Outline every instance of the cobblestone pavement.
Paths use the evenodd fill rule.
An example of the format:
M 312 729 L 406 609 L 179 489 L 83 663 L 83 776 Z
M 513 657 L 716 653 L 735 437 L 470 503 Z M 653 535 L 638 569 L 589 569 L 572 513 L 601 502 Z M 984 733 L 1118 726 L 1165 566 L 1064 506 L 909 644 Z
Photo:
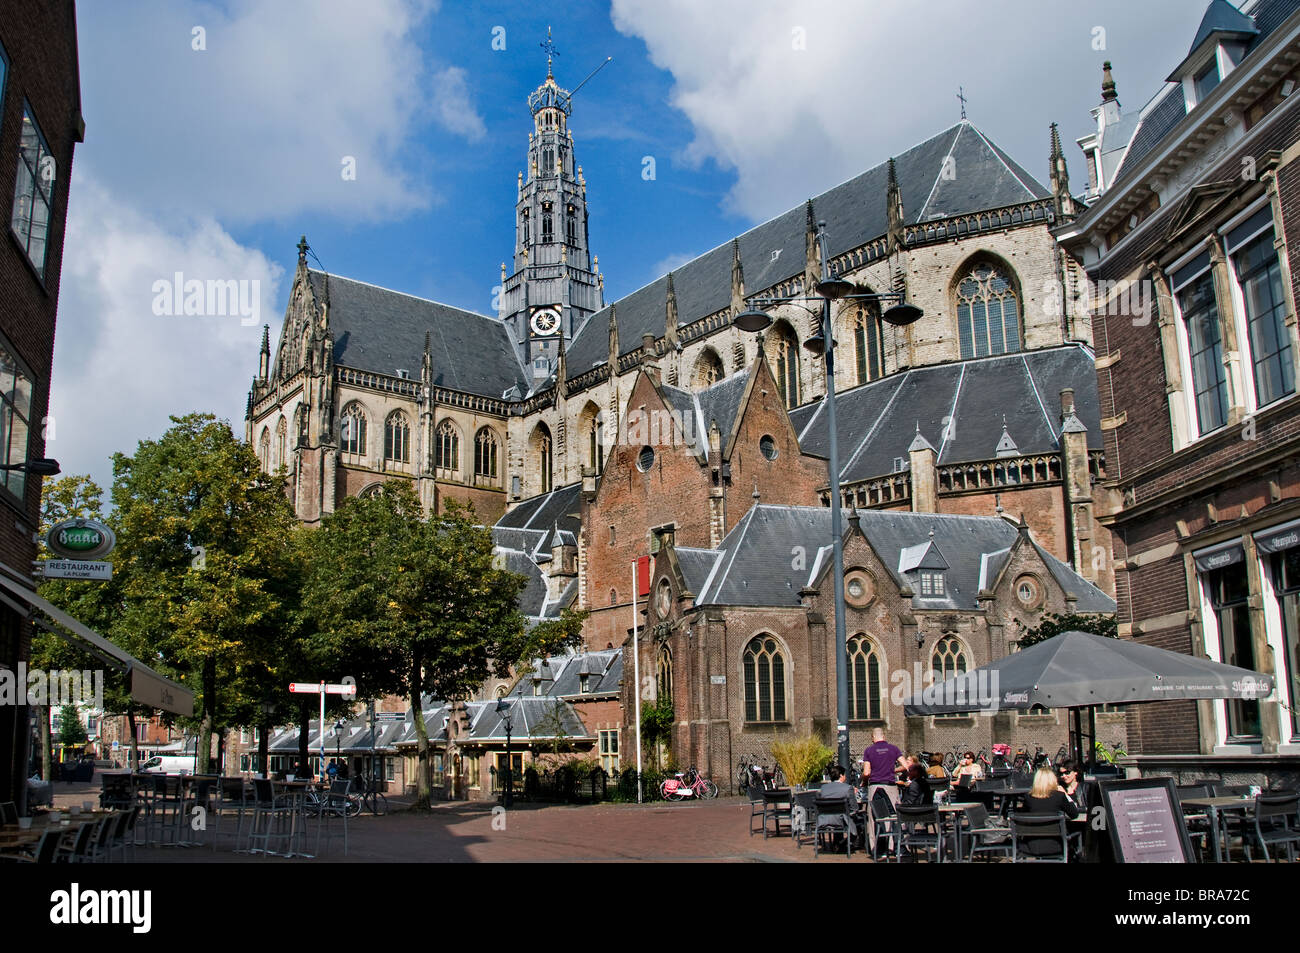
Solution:
M 210 847 L 139 849 L 138 861 L 169 863 L 212 862 L 298 863 L 335 862 L 468 862 L 499 861 L 534 862 L 635 861 L 781 862 L 814 861 L 811 844 L 797 847 L 788 835 L 765 840 L 761 834 L 748 835 L 749 802 L 732 797 L 704 803 L 675 804 L 567 806 L 521 804 L 507 813 L 486 804 L 440 803 L 429 813 L 394 812 L 382 817 L 361 816 L 349 820 L 349 852 L 344 858 L 336 819 L 334 840 L 318 861 L 232 853 L 230 840 L 222 838 L 215 853 Z M 846 863 L 844 855 L 821 854 L 817 863 Z M 855 851 L 854 864 L 866 859 Z

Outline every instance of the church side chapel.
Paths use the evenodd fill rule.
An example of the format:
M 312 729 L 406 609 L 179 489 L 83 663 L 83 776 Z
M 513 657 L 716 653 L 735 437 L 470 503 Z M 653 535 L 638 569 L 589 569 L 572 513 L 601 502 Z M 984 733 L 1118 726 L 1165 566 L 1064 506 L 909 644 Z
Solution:
M 298 518 L 315 525 L 348 496 L 373 492 L 387 480 L 411 480 L 430 513 L 452 500 L 470 504 L 493 530 L 500 557 L 529 576 L 527 614 L 547 619 L 569 606 L 589 610 L 584 649 L 629 647 L 634 614 L 655 633 L 642 647 L 643 675 L 667 664 L 682 756 L 723 771 L 742 753 L 759 753 L 775 727 L 819 731 L 830 724 L 833 670 L 827 641 L 830 487 L 823 356 L 802 346 L 816 333 L 820 310 L 797 300 L 764 305 L 774 320 L 763 335 L 746 334 L 731 322 L 757 300 L 808 298 L 820 274 L 819 223 L 824 223 L 830 269 L 863 293 L 896 292 L 925 315 L 902 328 L 886 322 L 875 302 L 833 302 L 842 503 L 855 511 L 849 542 L 859 580 L 872 595 L 854 607 L 855 733 L 880 722 L 901 739 L 902 711 L 888 700 L 888 673 L 919 664 L 952 673 L 1008 652 L 1020 622 L 1030 626 L 1043 611 L 1114 611 L 1110 537 L 1100 522 L 1116 505 L 1099 487 L 1105 471 L 1091 329 L 1078 263 L 1055 242 L 1051 229 L 1078 215 L 1056 126 L 1050 129 L 1050 188 L 1039 183 L 962 114 L 959 123 L 612 301 L 593 249 L 586 180 L 575 151 L 573 96 L 559 85 L 548 62 L 547 76 L 527 100 L 531 118 L 524 165 L 515 183 L 512 251 L 496 315 L 478 314 L 311 268 L 304 237 L 277 346 L 266 331 L 248 401 L 246 437 L 270 473 L 284 468 Z M 932 719 L 909 744 L 987 739 L 988 718 L 973 727 Z M 651 552 L 667 597 L 634 592 L 632 563 Z M 624 730 L 630 730 L 631 683 L 624 680 Z M 924 589 L 932 571 L 943 575 L 938 592 Z

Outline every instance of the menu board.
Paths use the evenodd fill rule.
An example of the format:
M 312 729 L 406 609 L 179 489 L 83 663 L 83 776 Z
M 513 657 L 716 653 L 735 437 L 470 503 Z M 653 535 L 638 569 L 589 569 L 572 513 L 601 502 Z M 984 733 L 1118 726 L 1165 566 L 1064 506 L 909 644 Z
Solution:
M 1100 784 L 1106 825 L 1110 833 L 1116 861 L 1122 863 L 1187 863 L 1193 856 L 1173 782 L 1171 778 L 1146 778 L 1142 779 L 1104 782 Z

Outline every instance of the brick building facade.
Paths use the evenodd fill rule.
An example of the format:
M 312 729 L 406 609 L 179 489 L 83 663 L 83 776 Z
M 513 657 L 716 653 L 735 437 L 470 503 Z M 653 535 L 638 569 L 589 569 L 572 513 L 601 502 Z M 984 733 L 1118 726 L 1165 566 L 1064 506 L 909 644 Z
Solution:
M 1099 132 L 1080 141 L 1093 171 L 1089 209 L 1057 232 L 1063 247 L 1084 261 L 1091 292 L 1107 475 L 1103 489 L 1114 497 L 1102 519 L 1111 531 L 1120 634 L 1149 644 L 1275 674 L 1279 691 L 1264 701 L 1172 703 L 1136 707 L 1131 725 L 1138 750 L 1149 756 L 1170 755 L 1188 771 L 1268 772 L 1278 755 L 1300 755 L 1300 627 L 1294 594 L 1300 556 L 1293 522 L 1300 518 L 1300 340 L 1297 336 L 1295 273 L 1288 254 L 1300 237 L 1300 101 L 1290 95 L 1300 80 L 1300 5 L 1290 0 L 1260 0 L 1235 7 L 1220 0 L 1210 4 L 1189 54 L 1142 112 L 1123 113 L 1108 63 L 1101 105 L 1094 110 Z
M 18 0 L 0 2 L 0 156 L 0 199 L 10 222 L 0 255 L 0 390 L 0 465 L 11 468 L 0 472 L 0 570 L 15 581 L 31 586 L 31 565 L 38 552 L 33 538 L 39 524 L 41 479 L 16 467 L 45 456 L 44 423 L 48 409 L 55 325 L 74 147 L 85 138 L 81 113 L 75 11 L 73 0 L 37 4 Z M 30 746 L 29 710 L 25 704 L 0 706 L 0 801 L 23 801 Z M 32 625 L 6 598 L 0 608 L 0 666 L 13 670 L 29 659 Z

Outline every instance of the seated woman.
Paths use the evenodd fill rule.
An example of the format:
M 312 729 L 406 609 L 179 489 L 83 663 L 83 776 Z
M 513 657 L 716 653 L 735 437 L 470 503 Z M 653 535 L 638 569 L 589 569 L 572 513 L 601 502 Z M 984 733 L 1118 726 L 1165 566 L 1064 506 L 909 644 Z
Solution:
M 1025 799 L 1024 813 L 1035 815 L 1051 815 L 1060 813 L 1073 820 L 1079 813 L 1078 808 L 1059 785 L 1055 774 L 1050 767 L 1043 765 L 1036 771 L 1030 793 Z M 1060 852 L 1060 840 L 1054 837 L 1027 838 L 1024 843 L 1025 852 L 1038 856 L 1054 855 Z
M 927 771 L 928 776 L 936 778 L 946 778 L 946 773 L 943 767 L 943 755 L 936 753 L 930 755 L 929 764 Z
M 1082 783 L 1082 773 L 1074 760 L 1067 760 L 1060 767 L 1060 790 L 1081 810 L 1086 810 L 1086 805 L 1084 801 L 1085 789 Z
M 976 762 L 974 752 L 967 751 L 962 756 L 961 763 L 953 774 L 953 786 L 959 786 L 961 777 L 970 777 L 970 784 L 985 777 L 982 766 Z
M 900 805 L 915 806 L 929 805 L 933 803 L 933 796 L 932 787 L 928 784 L 926 774 L 919 764 L 913 763 L 908 766 L 907 777 L 907 786 L 900 798 Z

